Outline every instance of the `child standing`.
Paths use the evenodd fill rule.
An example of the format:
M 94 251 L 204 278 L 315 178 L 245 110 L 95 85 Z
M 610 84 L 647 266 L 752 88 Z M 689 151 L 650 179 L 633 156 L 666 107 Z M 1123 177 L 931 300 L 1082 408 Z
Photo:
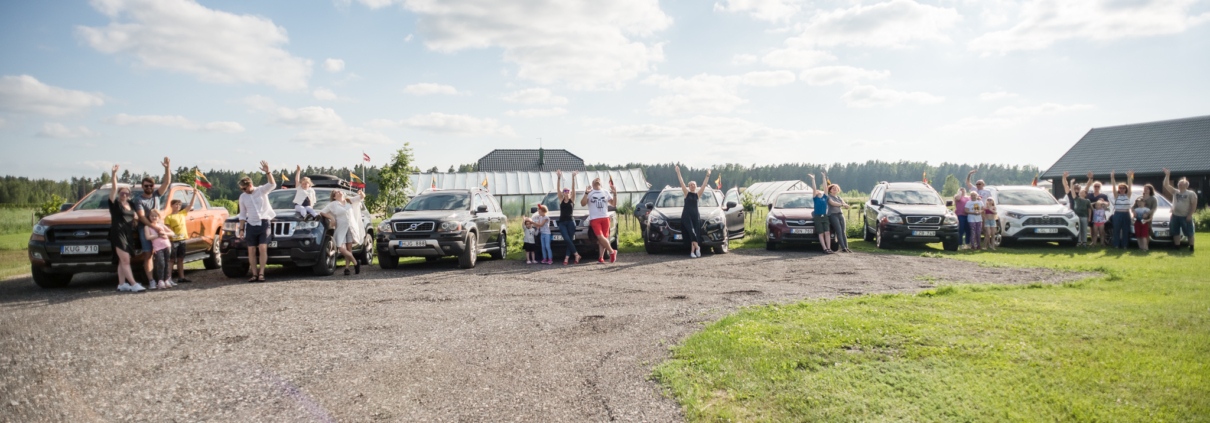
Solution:
M 1133 210 L 1135 219 L 1134 222 L 1135 235 L 1140 249 L 1145 252 L 1149 251 L 1149 241 L 1151 221 L 1153 212 L 1147 205 L 1143 197 L 1139 197 L 1135 202 Z
M 1093 246 L 1099 245 L 1104 246 L 1108 245 L 1108 240 L 1105 231 L 1105 224 L 1107 220 L 1107 211 L 1108 203 L 1103 200 L 1099 200 L 1093 204 L 1092 219 L 1093 224 L 1092 239 L 1090 243 Z
M 163 224 L 158 211 L 152 209 L 148 215 L 151 224 L 144 228 L 144 237 L 150 241 L 152 246 L 153 274 L 149 289 L 166 289 L 176 285 L 169 280 L 171 269 L 168 258 L 171 247 L 169 239 L 173 234 L 172 230 Z
M 523 222 L 524 230 L 524 241 L 523 248 L 526 252 L 527 264 L 534 264 L 538 262 L 535 259 L 535 253 L 537 249 L 535 242 L 535 238 L 538 233 L 533 221 L 529 218 L 525 218 Z
M 1078 241 L 1077 246 L 1082 247 L 1088 246 L 1089 225 L 1091 221 L 1091 202 L 1087 198 L 1087 190 L 1081 189 L 1075 197 L 1070 200 L 1072 205 L 1071 208 L 1076 215 L 1079 221 Z
M 543 259 L 540 263 L 547 264 L 553 264 L 553 256 L 550 245 L 551 238 L 550 225 L 551 219 L 547 216 L 548 210 L 545 205 L 538 205 L 538 211 L 539 215 L 534 219 L 534 223 L 539 227 L 539 238 Z
M 296 166 L 296 180 L 298 185 L 296 191 L 295 197 L 293 201 L 295 210 L 302 219 L 307 220 L 313 220 L 320 215 L 312 208 L 316 203 L 316 195 L 312 185 L 312 181 L 307 177 L 301 177 L 301 166 Z
M 184 259 L 186 252 L 186 241 L 188 237 L 186 222 L 188 211 L 184 203 L 180 200 L 173 199 L 170 204 L 172 212 L 164 218 L 165 224 L 172 232 L 171 239 L 171 248 L 168 254 L 170 263 L 176 266 L 178 276 L 175 282 L 179 282 L 186 283 L 191 282 L 184 277 Z M 191 191 L 190 205 L 193 201 L 192 195 L 196 195 L 196 191 Z M 168 276 L 171 280 L 171 269 Z
M 970 200 L 966 202 L 965 206 L 969 228 L 969 233 L 971 234 L 970 249 L 981 249 L 980 245 L 983 222 L 983 211 L 985 204 L 977 192 L 972 191 L 969 195 Z
M 994 237 L 997 227 L 997 212 L 994 199 L 989 198 L 985 200 L 986 205 L 984 209 L 983 221 L 983 231 L 984 239 L 983 244 L 985 249 L 995 250 L 996 246 L 994 242 Z

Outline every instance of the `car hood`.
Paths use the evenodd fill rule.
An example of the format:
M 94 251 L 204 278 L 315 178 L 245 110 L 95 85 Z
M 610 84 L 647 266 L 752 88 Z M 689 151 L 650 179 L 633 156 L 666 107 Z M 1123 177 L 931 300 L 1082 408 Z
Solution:
M 418 219 L 441 220 L 464 220 L 470 218 L 470 212 L 463 210 L 438 210 L 434 211 L 406 211 L 393 214 L 389 219 L 392 220 L 407 220 Z
M 48 226 L 61 225 L 102 224 L 106 225 L 110 224 L 110 217 L 108 209 L 96 209 L 92 210 L 68 211 L 45 216 L 40 223 Z
M 680 219 L 684 209 L 681 207 L 670 207 L 666 208 L 657 208 L 654 210 L 668 219 Z M 713 207 L 708 207 L 704 208 L 699 208 L 699 217 L 705 218 L 717 213 L 721 213 L 721 208 Z
M 893 211 L 901 215 L 945 215 L 948 211 L 947 207 L 940 205 L 917 205 L 895 204 L 883 205 L 881 211 Z
M 812 220 L 813 209 L 797 208 L 792 208 L 790 209 L 775 209 L 770 212 L 772 216 L 785 220 L 803 220 L 801 219 Z
M 1170 221 L 1172 214 L 1172 209 L 1165 207 L 1160 207 L 1153 213 L 1152 218 L 1152 222 L 1163 221 Z
M 1055 204 L 1051 205 L 996 205 L 998 214 L 1013 212 L 1029 215 L 1065 215 L 1071 210 L 1060 204 Z

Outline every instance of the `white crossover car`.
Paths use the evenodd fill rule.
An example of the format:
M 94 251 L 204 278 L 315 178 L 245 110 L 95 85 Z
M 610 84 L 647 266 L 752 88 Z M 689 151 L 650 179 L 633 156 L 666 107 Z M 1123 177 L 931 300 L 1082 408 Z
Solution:
M 1075 245 L 1078 234 L 1079 221 L 1076 215 L 1066 206 L 1059 203 L 1047 190 L 1033 186 L 994 186 L 987 188 L 996 203 L 999 229 L 995 240 L 998 245 L 1003 241 L 1022 241 L 1059 242 L 1065 245 Z

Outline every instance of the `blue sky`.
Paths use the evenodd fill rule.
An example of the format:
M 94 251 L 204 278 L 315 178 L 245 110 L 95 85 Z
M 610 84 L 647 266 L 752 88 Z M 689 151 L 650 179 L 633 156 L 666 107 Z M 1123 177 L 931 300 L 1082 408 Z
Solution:
M 262 158 L 278 168 L 296 165 L 356 165 L 363 150 L 380 165 L 404 142 L 410 143 L 422 168 L 472 162 L 494 148 L 564 147 L 591 163 L 684 162 L 692 165 L 889 160 L 1050 165 L 1090 128 L 1210 114 L 1210 0 L 867 1 L 723 0 L 714 1 L 416 0 L 361 0 L 261 2 L 163 0 L 4 2 L 0 8 L 0 162 L 5 174 L 39 177 L 96 176 L 116 162 L 131 170 L 156 172 L 158 157 L 171 156 L 175 165 L 252 170 Z

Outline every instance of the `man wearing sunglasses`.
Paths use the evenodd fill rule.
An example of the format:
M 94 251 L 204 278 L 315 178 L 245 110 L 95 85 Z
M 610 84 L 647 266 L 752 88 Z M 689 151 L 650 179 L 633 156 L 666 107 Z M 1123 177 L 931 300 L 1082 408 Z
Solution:
M 170 158 L 165 157 L 161 163 L 165 173 L 157 189 L 154 179 L 148 177 L 141 181 L 142 193 L 131 200 L 135 207 L 139 222 L 137 230 L 143 252 L 149 253 L 143 264 L 148 280 L 152 280 L 152 270 L 153 266 L 151 253 L 152 249 L 151 242 L 145 238 L 145 226 L 150 224 L 149 216 L 151 211 L 160 209 L 159 199 L 167 193 L 171 184 Z

